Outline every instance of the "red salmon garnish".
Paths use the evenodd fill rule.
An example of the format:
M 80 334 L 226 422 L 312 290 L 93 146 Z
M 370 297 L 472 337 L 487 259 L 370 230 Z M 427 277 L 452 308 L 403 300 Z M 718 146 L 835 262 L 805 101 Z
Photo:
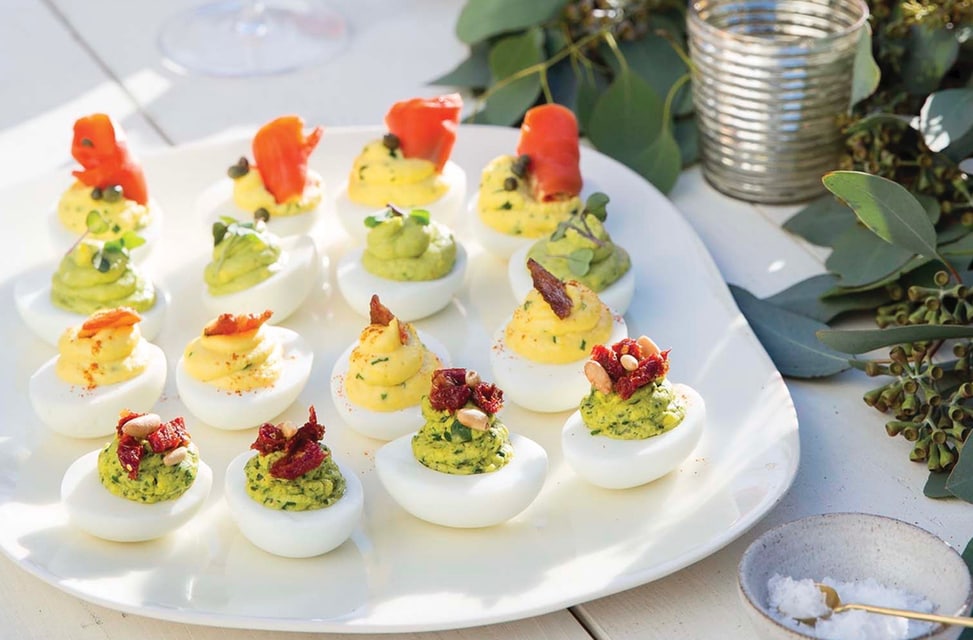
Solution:
M 467 368 L 443 368 L 433 372 L 429 397 L 430 405 L 438 411 L 456 412 L 472 400 L 473 404 L 486 413 L 491 415 L 497 413 L 503 405 L 503 392 L 493 384 L 483 382 L 478 380 L 472 385 L 467 383 Z
M 542 201 L 567 199 L 579 194 L 582 186 L 578 126 L 577 121 L 572 111 L 560 105 L 551 103 L 531 108 L 526 112 L 521 128 L 521 133 L 516 154 L 529 156 L 529 169 L 535 200 Z
M 265 310 L 262 314 L 258 315 L 252 314 L 221 314 L 215 319 L 211 321 L 203 328 L 203 336 L 228 335 L 232 335 L 241 334 L 258 330 L 272 315 L 272 310 Z
M 250 448 L 258 451 L 260 455 L 265 455 L 282 450 L 285 454 L 270 465 L 270 474 L 279 479 L 293 480 L 318 467 L 327 459 L 328 455 L 321 447 L 318 441 L 324 436 L 325 428 L 317 422 L 316 412 L 313 405 L 309 409 L 309 420 L 295 432 L 293 436 L 287 438 L 280 427 L 265 422 L 259 429 L 257 438 Z
M 252 143 L 254 161 L 266 188 L 279 204 L 303 193 L 307 185 L 307 170 L 308 158 L 320 140 L 324 131 L 322 127 L 315 127 L 306 137 L 303 132 L 304 124 L 299 116 L 282 116 L 266 124 L 257 131 Z
M 641 348 L 636 341 L 630 338 L 625 338 L 608 348 L 603 345 L 596 345 L 591 351 L 591 359 L 601 365 L 612 381 L 612 390 L 623 399 L 628 399 L 640 388 L 650 383 L 659 381 L 667 375 L 669 368 L 668 354 L 669 350 L 644 356 Z M 638 360 L 637 366 L 629 372 L 621 363 L 622 355 L 631 355 Z
M 101 310 L 95 312 L 82 324 L 77 336 L 83 338 L 87 338 L 92 336 L 102 329 L 111 328 L 119 328 L 127 326 L 133 326 L 141 320 L 140 314 L 135 310 L 129 307 L 116 307 L 116 308 Z
M 189 433 L 185 426 L 184 419 L 180 416 L 168 422 L 164 423 L 156 430 L 149 434 L 146 438 L 151 448 L 154 453 L 164 453 L 189 444 L 191 440 Z
M 573 305 L 564 282 L 552 274 L 533 258 L 528 258 L 527 266 L 532 278 L 533 285 L 558 318 L 563 319 L 569 316 Z
M 84 169 L 72 171 L 72 175 L 85 185 L 94 188 L 106 189 L 117 185 L 121 186 L 124 197 L 143 205 L 148 204 L 148 193 L 144 174 L 141 166 L 129 151 L 122 130 L 116 128 L 108 115 L 101 113 L 97 113 L 79 119 L 75 122 L 71 153 Z
M 461 96 L 457 93 L 427 99 L 417 98 L 398 102 L 392 105 L 385 118 L 385 122 L 391 134 L 397 137 L 404 156 L 408 158 L 421 158 L 431 161 L 435 166 L 437 172 L 441 172 L 449 158 L 456 139 L 456 133 L 463 104 Z

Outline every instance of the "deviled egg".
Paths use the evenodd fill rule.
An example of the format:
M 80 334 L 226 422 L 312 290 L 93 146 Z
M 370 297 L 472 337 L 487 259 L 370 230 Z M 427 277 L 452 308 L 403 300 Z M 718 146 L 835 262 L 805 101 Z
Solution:
M 326 429 L 319 424 L 312 405 L 308 421 L 300 429 L 288 423 L 261 425 L 250 452 L 241 453 L 231 461 L 226 470 L 224 492 L 233 519 L 245 537 L 256 546 L 274 555 L 296 558 L 317 556 L 336 548 L 348 538 L 360 520 L 363 509 L 363 489 L 355 470 L 335 462 L 329 448 L 320 441 Z
M 619 340 L 627 335 L 627 326 L 622 316 L 614 313 L 592 290 L 576 281 L 563 282 L 529 258 L 528 264 L 535 286 L 515 310 L 508 322 L 496 332 L 490 358 L 494 377 L 515 403 L 527 409 L 540 412 L 556 412 L 574 408 L 589 390 L 589 384 L 584 374 L 584 363 L 591 349 L 595 344 Z
M 141 316 L 141 333 L 149 340 L 154 339 L 162 329 L 168 301 L 168 293 L 150 280 L 132 260 L 129 247 L 132 242 L 127 235 L 115 240 L 104 242 L 82 239 L 62 258 L 57 266 L 45 265 L 27 272 L 15 283 L 14 294 L 17 310 L 27 326 L 39 337 L 55 347 L 64 330 L 81 322 L 95 311 L 123 306 L 135 309 Z
M 314 241 L 308 236 L 291 236 L 282 240 L 268 230 L 262 218 L 251 222 L 240 222 L 228 217 L 214 223 L 212 230 L 214 243 L 211 260 L 205 267 L 203 277 L 205 285 L 202 298 L 206 308 L 211 314 L 228 313 L 238 314 L 258 312 L 265 309 L 272 310 L 274 322 L 281 322 L 297 310 L 306 299 L 316 284 L 319 270 L 322 266 Z
M 306 234 L 316 222 L 324 194 L 323 180 L 318 173 L 308 168 L 308 160 L 324 133 L 323 127 L 316 127 L 305 136 L 303 120 L 295 114 L 276 118 L 262 126 L 255 135 L 252 142 L 253 163 L 243 156 L 226 171 L 232 182 L 232 199 L 237 209 L 249 215 L 266 218 L 270 229 L 279 236 Z
M 60 496 L 72 524 L 95 536 L 113 541 L 130 542 L 150 540 L 161 537 L 183 525 L 198 511 L 209 494 L 212 484 L 212 471 L 201 459 L 181 416 L 163 424 L 158 414 L 123 411 L 117 423 L 115 438 L 102 448 L 84 455 L 69 466 L 62 478 Z
M 348 180 L 339 191 L 335 204 L 339 220 L 352 238 L 360 242 L 365 239 L 364 219 L 391 205 L 404 209 L 421 208 L 429 211 L 434 220 L 449 223 L 456 212 L 462 209 L 466 194 L 466 176 L 464 170 L 449 159 L 455 142 L 457 127 L 463 106 L 460 94 L 449 94 L 428 99 L 416 98 L 395 103 L 384 118 L 389 133 L 368 143 L 353 163 Z
M 308 381 L 314 354 L 306 342 L 296 331 L 266 324 L 273 313 L 268 310 L 260 314 L 222 314 L 207 324 L 201 333 L 187 345 L 176 367 L 176 386 L 182 400 L 193 415 L 213 427 L 231 430 L 251 428 L 272 420 L 286 410 L 298 397 Z
M 689 456 L 700 440 L 706 419 L 705 403 L 699 394 L 687 385 L 670 383 L 666 376 L 669 368 L 668 351 L 661 352 L 650 338 L 642 336 L 636 340 L 626 338 L 610 346 L 595 345 L 591 358 L 585 365 L 585 373 L 591 385 L 590 393 L 580 402 L 580 408 L 567 419 L 562 431 L 562 449 L 565 460 L 575 472 L 589 482 L 603 488 L 620 489 L 642 485 L 662 477 L 676 468 Z
M 365 222 L 369 229 L 365 248 L 351 250 L 339 260 L 336 276 L 338 287 L 344 299 L 356 313 L 369 317 L 371 296 L 376 293 L 404 321 L 411 321 L 431 315 L 446 307 L 463 285 L 467 264 L 467 253 L 446 226 L 432 221 L 425 210 L 414 210 L 408 214 L 391 206 L 381 214 L 367 218 Z
M 72 156 L 83 168 L 72 172 L 76 180 L 62 195 L 51 218 L 52 236 L 57 246 L 66 245 L 88 230 L 90 239 L 102 241 L 115 240 L 125 233 L 137 233 L 146 240 L 145 249 L 140 249 L 135 255 L 144 255 L 160 235 L 163 214 L 160 205 L 150 198 L 142 167 L 128 148 L 123 130 L 107 114 L 97 113 L 78 119 L 74 124 L 74 133 L 71 148 Z M 87 227 L 87 218 L 94 211 L 106 222 L 104 226 L 94 231 Z
M 525 114 L 515 155 L 503 155 L 490 162 L 483 170 L 477 195 L 471 204 L 471 224 L 474 236 L 486 250 L 501 258 L 507 259 L 519 248 L 554 232 L 559 224 L 582 209 L 579 136 L 577 120 L 571 110 L 553 103 L 530 108 Z
M 415 517 L 440 525 L 463 528 L 484 527 L 499 524 L 518 515 L 534 501 L 543 486 L 547 469 L 547 454 L 541 446 L 526 437 L 511 434 L 496 414 L 502 408 L 503 392 L 494 385 L 483 382 L 475 371 L 461 368 L 440 369 L 434 373 L 430 393 L 421 403 L 425 424 L 414 434 L 403 436 L 384 445 L 375 453 L 375 465 L 381 483 L 396 502 Z
M 141 317 L 134 309 L 120 307 L 94 313 L 81 324 L 67 329 L 58 340 L 59 354 L 42 365 L 31 377 L 28 384 L 28 394 L 35 412 L 48 427 L 61 434 L 81 438 L 108 435 L 114 428 L 114 421 L 123 409 L 139 412 L 149 411 L 161 396 L 167 375 L 166 359 L 162 350 L 142 337 L 139 327 Z
M 358 340 L 344 351 L 335 363 L 331 376 L 331 390 L 333 402 L 344 421 L 357 432 L 375 439 L 390 440 L 415 431 L 424 423 L 420 406 L 422 397 L 429 394 L 432 373 L 447 363 L 448 355 L 444 346 L 429 335 L 419 333 L 412 324 L 400 321 L 381 302 L 378 295 L 373 295 L 370 304 L 370 323 L 361 333 Z
M 561 280 L 574 279 L 596 292 L 599 298 L 616 313 L 624 315 L 630 304 L 635 290 L 635 277 L 627 251 L 613 242 L 604 225 L 607 214 L 605 208 L 609 198 L 601 193 L 594 193 L 588 198 L 584 209 L 560 223 L 553 234 L 516 250 L 508 263 L 508 275 L 515 298 L 522 301 L 534 285 L 527 264 L 528 257 L 533 259 Z

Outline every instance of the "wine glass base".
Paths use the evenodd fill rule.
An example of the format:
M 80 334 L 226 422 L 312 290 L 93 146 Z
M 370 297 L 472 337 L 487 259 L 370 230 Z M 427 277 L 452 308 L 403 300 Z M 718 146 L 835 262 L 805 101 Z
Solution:
M 342 16 L 313 2 L 275 1 L 270 0 L 263 2 L 210 2 L 176 15 L 165 23 L 159 35 L 159 46 L 168 60 L 186 71 L 224 77 L 270 75 L 283 73 L 328 60 L 345 46 L 348 35 L 347 24 Z

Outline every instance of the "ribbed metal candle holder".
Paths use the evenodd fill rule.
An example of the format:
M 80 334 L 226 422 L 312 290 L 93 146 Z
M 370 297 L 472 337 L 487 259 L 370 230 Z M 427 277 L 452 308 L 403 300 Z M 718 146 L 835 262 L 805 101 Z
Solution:
M 702 166 L 706 179 L 721 192 L 750 202 L 781 203 L 803 201 L 822 192 L 821 176 L 836 167 L 841 141 L 836 118 L 849 109 L 856 47 L 869 13 L 864 0 L 691 0 L 688 13 L 689 44 L 693 67 L 693 93 L 700 136 Z

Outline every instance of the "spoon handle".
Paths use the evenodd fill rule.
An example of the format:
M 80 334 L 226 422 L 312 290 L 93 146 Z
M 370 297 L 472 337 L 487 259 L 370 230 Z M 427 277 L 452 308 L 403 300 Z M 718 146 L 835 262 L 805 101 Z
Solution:
M 845 610 L 856 609 L 878 614 L 898 616 L 913 619 L 950 625 L 956 625 L 973 628 L 973 618 L 962 616 L 952 616 L 906 610 L 869 605 L 849 603 L 850 604 L 842 604 L 834 608 L 833 612 L 837 613 Z

